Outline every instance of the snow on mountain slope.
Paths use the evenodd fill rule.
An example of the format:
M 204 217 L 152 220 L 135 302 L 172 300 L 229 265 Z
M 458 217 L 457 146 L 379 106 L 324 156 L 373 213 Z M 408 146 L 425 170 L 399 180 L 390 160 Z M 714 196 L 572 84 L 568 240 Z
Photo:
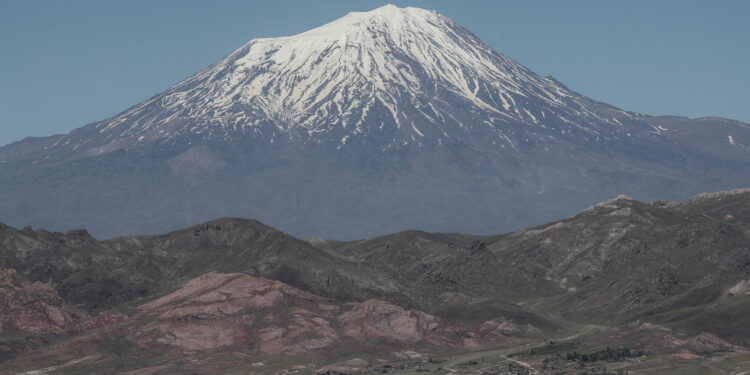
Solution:
M 252 40 L 213 65 L 157 95 L 109 119 L 88 125 L 65 135 L 25 140 L 0 148 L 0 218 L 18 226 L 30 225 L 62 230 L 86 226 L 99 236 L 159 232 L 223 216 L 255 217 L 297 235 L 352 239 L 412 228 L 434 231 L 493 233 L 534 225 L 574 212 L 622 193 L 641 199 L 679 199 L 702 191 L 723 190 L 747 186 L 750 136 L 748 125 L 724 120 L 645 116 L 617 109 L 574 92 L 552 78 L 544 78 L 490 48 L 463 27 L 437 13 L 421 9 L 386 6 L 369 12 L 351 13 L 331 23 L 295 36 Z
M 364 143 L 374 143 L 383 150 L 412 143 L 442 144 L 445 140 L 464 141 L 471 137 L 514 148 L 518 140 L 528 138 L 530 130 L 538 141 L 548 141 L 574 133 L 595 139 L 623 136 L 633 130 L 622 130 L 622 123 L 635 115 L 600 104 L 571 91 L 553 79 L 540 77 L 515 61 L 496 52 L 458 24 L 433 11 L 387 5 L 368 12 L 354 12 L 323 26 L 289 37 L 254 39 L 215 64 L 164 92 L 110 119 L 94 124 L 99 135 L 66 140 L 90 154 L 99 154 L 157 140 L 179 138 L 183 136 L 229 140 L 243 133 L 268 140 L 281 139 L 331 144 L 340 147 L 357 138 L 365 137 Z M 521 134 L 508 125 L 527 125 Z

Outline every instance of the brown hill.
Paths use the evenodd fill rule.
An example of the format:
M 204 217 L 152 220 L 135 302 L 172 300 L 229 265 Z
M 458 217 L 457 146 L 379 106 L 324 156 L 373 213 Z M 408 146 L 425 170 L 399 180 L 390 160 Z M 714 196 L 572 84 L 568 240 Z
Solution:
M 65 371 L 83 373 L 133 370 L 156 367 L 166 362 L 170 373 L 210 373 L 249 365 L 248 361 L 262 364 L 265 370 L 288 363 L 291 358 L 306 358 L 308 370 L 320 367 L 350 353 L 367 353 L 385 360 L 398 360 L 404 351 L 438 351 L 474 348 L 511 342 L 520 334 L 533 334 L 535 327 L 521 326 L 512 321 L 492 320 L 478 326 L 454 325 L 427 313 L 404 308 L 390 302 L 375 299 L 362 302 L 337 302 L 300 290 L 282 282 L 238 274 L 209 273 L 192 280 L 177 291 L 137 306 L 129 317 L 114 319 L 108 313 L 109 323 L 97 326 L 92 324 L 85 330 L 75 329 L 74 324 L 67 327 L 72 337 L 42 350 L 19 357 L 16 362 L 68 362 Z M 183 358 L 201 358 L 193 363 L 180 363 Z M 65 330 L 57 327 L 55 333 Z

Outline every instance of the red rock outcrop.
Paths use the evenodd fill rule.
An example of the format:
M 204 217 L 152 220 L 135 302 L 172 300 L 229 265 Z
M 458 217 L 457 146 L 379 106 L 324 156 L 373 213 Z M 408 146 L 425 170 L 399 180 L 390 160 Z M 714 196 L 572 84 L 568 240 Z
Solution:
M 127 315 L 107 312 L 103 312 L 94 317 L 83 322 L 76 326 L 72 331 L 77 333 L 82 332 L 94 330 L 99 328 L 111 326 L 121 322 L 129 319 Z
M 262 279 L 243 274 L 220 274 L 210 273 L 193 280 L 180 290 L 140 306 L 141 311 L 135 318 L 149 321 L 136 332 L 136 343 L 142 348 L 165 345 L 188 351 L 201 351 L 231 347 L 233 351 L 239 351 L 258 357 L 292 355 L 341 346 L 348 342 L 364 345 L 382 343 L 405 346 L 414 344 L 460 346 L 470 340 L 475 345 L 476 335 L 468 329 L 459 327 L 447 327 L 435 317 L 420 311 L 410 310 L 386 301 L 370 300 L 360 303 L 337 304 L 277 281 Z
M 48 284 L 37 282 L 33 283 L 24 278 L 12 269 L 1 269 L 0 274 L 0 335 L 13 331 L 31 335 L 56 334 L 65 332 L 75 327 L 77 322 L 81 319 L 81 314 L 64 304 L 56 290 Z
M 318 304 L 325 306 L 325 300 L 280 282 L 257 278 L 242 274 L 220 274 L 210 273 L 197 278 L 178 291 L 141 306 L 142 311 L 136 318 L 154 317 L 155 319 L 140 329 L 137 334 L 137 343 L 141 346 L 168 345 L 191 351 L 216 349 L 229 346 L 259 354 L 295 354 L 331 346 L 338 342 L 336 334 L 330 324 L 333 310 L 317 307 Z
M 510 328 L 509 324 L 489 323 L 482 327 L 447 325 L 438 318 L 424 312 L 408 309 L 390 302 L 378 300 L 345 303 L 331 301 L 283 283 L 242 274 L 206 274 L 191 281 L 179 290 L 139 306 L 136 313 L 129 316 L 111 313 L 103 313 L 82 323 L 65 314 L 66 310 L 54 290 L 44 284 L 25 284 L 12 281 L 14 273 L 5 273 L 4 283 L 26 292 L 21 295 L 34 295 L 31 312 L 16 312 L 7 316 L 33 316 L 38 318 L 19 320 L 27 330 L 51 332 L 68 332 L 74 335 L 70 340 L 52 345 L 37 355 L 73 359 L 96 355 L 145 355 L 156 351 L 181 358 L 199 355 L 203 358 L 232 358 L 241 361 L 297 356 L 313 352 L 336 351 L 342 348 L 368 350 L 387 350 L 386 356 L 393 351 L 453 347 L 481 347 L 487 338 L 493 339 Z M 341 363 L 341 368 L 356 368 L 367 365 L 365 361 L 358 360 Z
M 408 310 L 389 302 L 377 300 L 369 300 L 362 303 L 357 304 L 348 311 L 340 315 L 339 320 L 343 328 L 343 333 L 359 342 L 369 342 L 381 340 L 405 344 L 414 344 L 423 340 L 425 336 L 437 330 L 440 325 L 435 317 L 420 311 Z

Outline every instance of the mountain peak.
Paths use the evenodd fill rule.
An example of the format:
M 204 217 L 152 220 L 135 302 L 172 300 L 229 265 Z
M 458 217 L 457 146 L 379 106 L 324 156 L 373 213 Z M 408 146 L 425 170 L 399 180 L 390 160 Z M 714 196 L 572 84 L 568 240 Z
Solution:
M 513 60 L 496 52 L 460 25 L 434 11 L 388 5 L 366 12 L 353 12 L 320 27 L 292 36 L 252 40 L 212 66 L 156 96 L 112 118 L 94 125 L 96 140 L 70 141 L 82 151 L 97 155 L 162 140 L 185 143 L 200 139 L 254 139 L 269 144 L 277 141 L 332 146 L 338 149 L 353 144 L 365 144 L 382 152 L 410 145 L 442 145 L 450 143 L 485 143 L 482 147 L 515 149 L 529 140 L 528 129 L 547 134 L 530 136 L 545 143 L 579 134 L 590 140 L 611 138 L 629 113 L 610 108 L 604 112 L 592 102 L 553 80 L 541 77 Z M 527 125 L 522 131 L 510 129 L 521 124 Z
M 345 17 L 371 18 L 376 17 L 394 17 L 417 16 L 424 16 L 428 14 L 437 14 L 437 12 L 432 10 L 427 10 L 422 8 L 412 7 L 399 7 L 393 4 L 387 4 L 369 11 L 357 12 L 349 12 Z
M 292 36 L 273 38 L 254 39 L 250 43 L 261 41 L 280 41 L 292 39 L 321 39 L 326 40 L 344 38 L 348 41 L 352 38 L 360 38 L 359 43 L 368 38 L 376 38 L 385 34 L 394 35 L 407 32 L 416 32 L 440 25 L 439 20 L 449 20 L 434 11 L 411 7 L 400 8 L 392 4 L 388 4 L 372 10 L 363 12 L 351 12 L 333 21 L 313 29 Z
M 440 15 L 436 11 L 413 7 L 404 7 L 402 8 L 392 4 L 388 4 L 369 11 L 359 12 L 350 12 L 340 19 L 357 20 L 361 21 L 366 20 L 384 20 L 394 23 L 403 22 L 408 18 L 420 18 L 424 19 L 429 18 L 434 18 Z

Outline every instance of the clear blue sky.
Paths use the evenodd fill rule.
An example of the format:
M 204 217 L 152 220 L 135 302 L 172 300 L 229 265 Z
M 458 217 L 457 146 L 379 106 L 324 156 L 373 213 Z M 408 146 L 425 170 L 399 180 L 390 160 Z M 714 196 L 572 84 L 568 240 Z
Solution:
M 750 121 L 750 1 L 633 0 L 515 1 L 381 1 L 347 0 L 326 1 L 250 0 L 131 0 L 127 1 L 97 0 L 1 0 L 0 11 L 0 145 L 31 136 L 59 134 L 115 114 L 163 90 L 216 61 L 252 38 L 292 35 L 337 18 L 350 11 L 365 11 L 387 3 L 434 9 L 464 25 L 492 47 L 543 75 L 552 75 L 576 91 L 605 102 L 642 113 L 724 117 Z

